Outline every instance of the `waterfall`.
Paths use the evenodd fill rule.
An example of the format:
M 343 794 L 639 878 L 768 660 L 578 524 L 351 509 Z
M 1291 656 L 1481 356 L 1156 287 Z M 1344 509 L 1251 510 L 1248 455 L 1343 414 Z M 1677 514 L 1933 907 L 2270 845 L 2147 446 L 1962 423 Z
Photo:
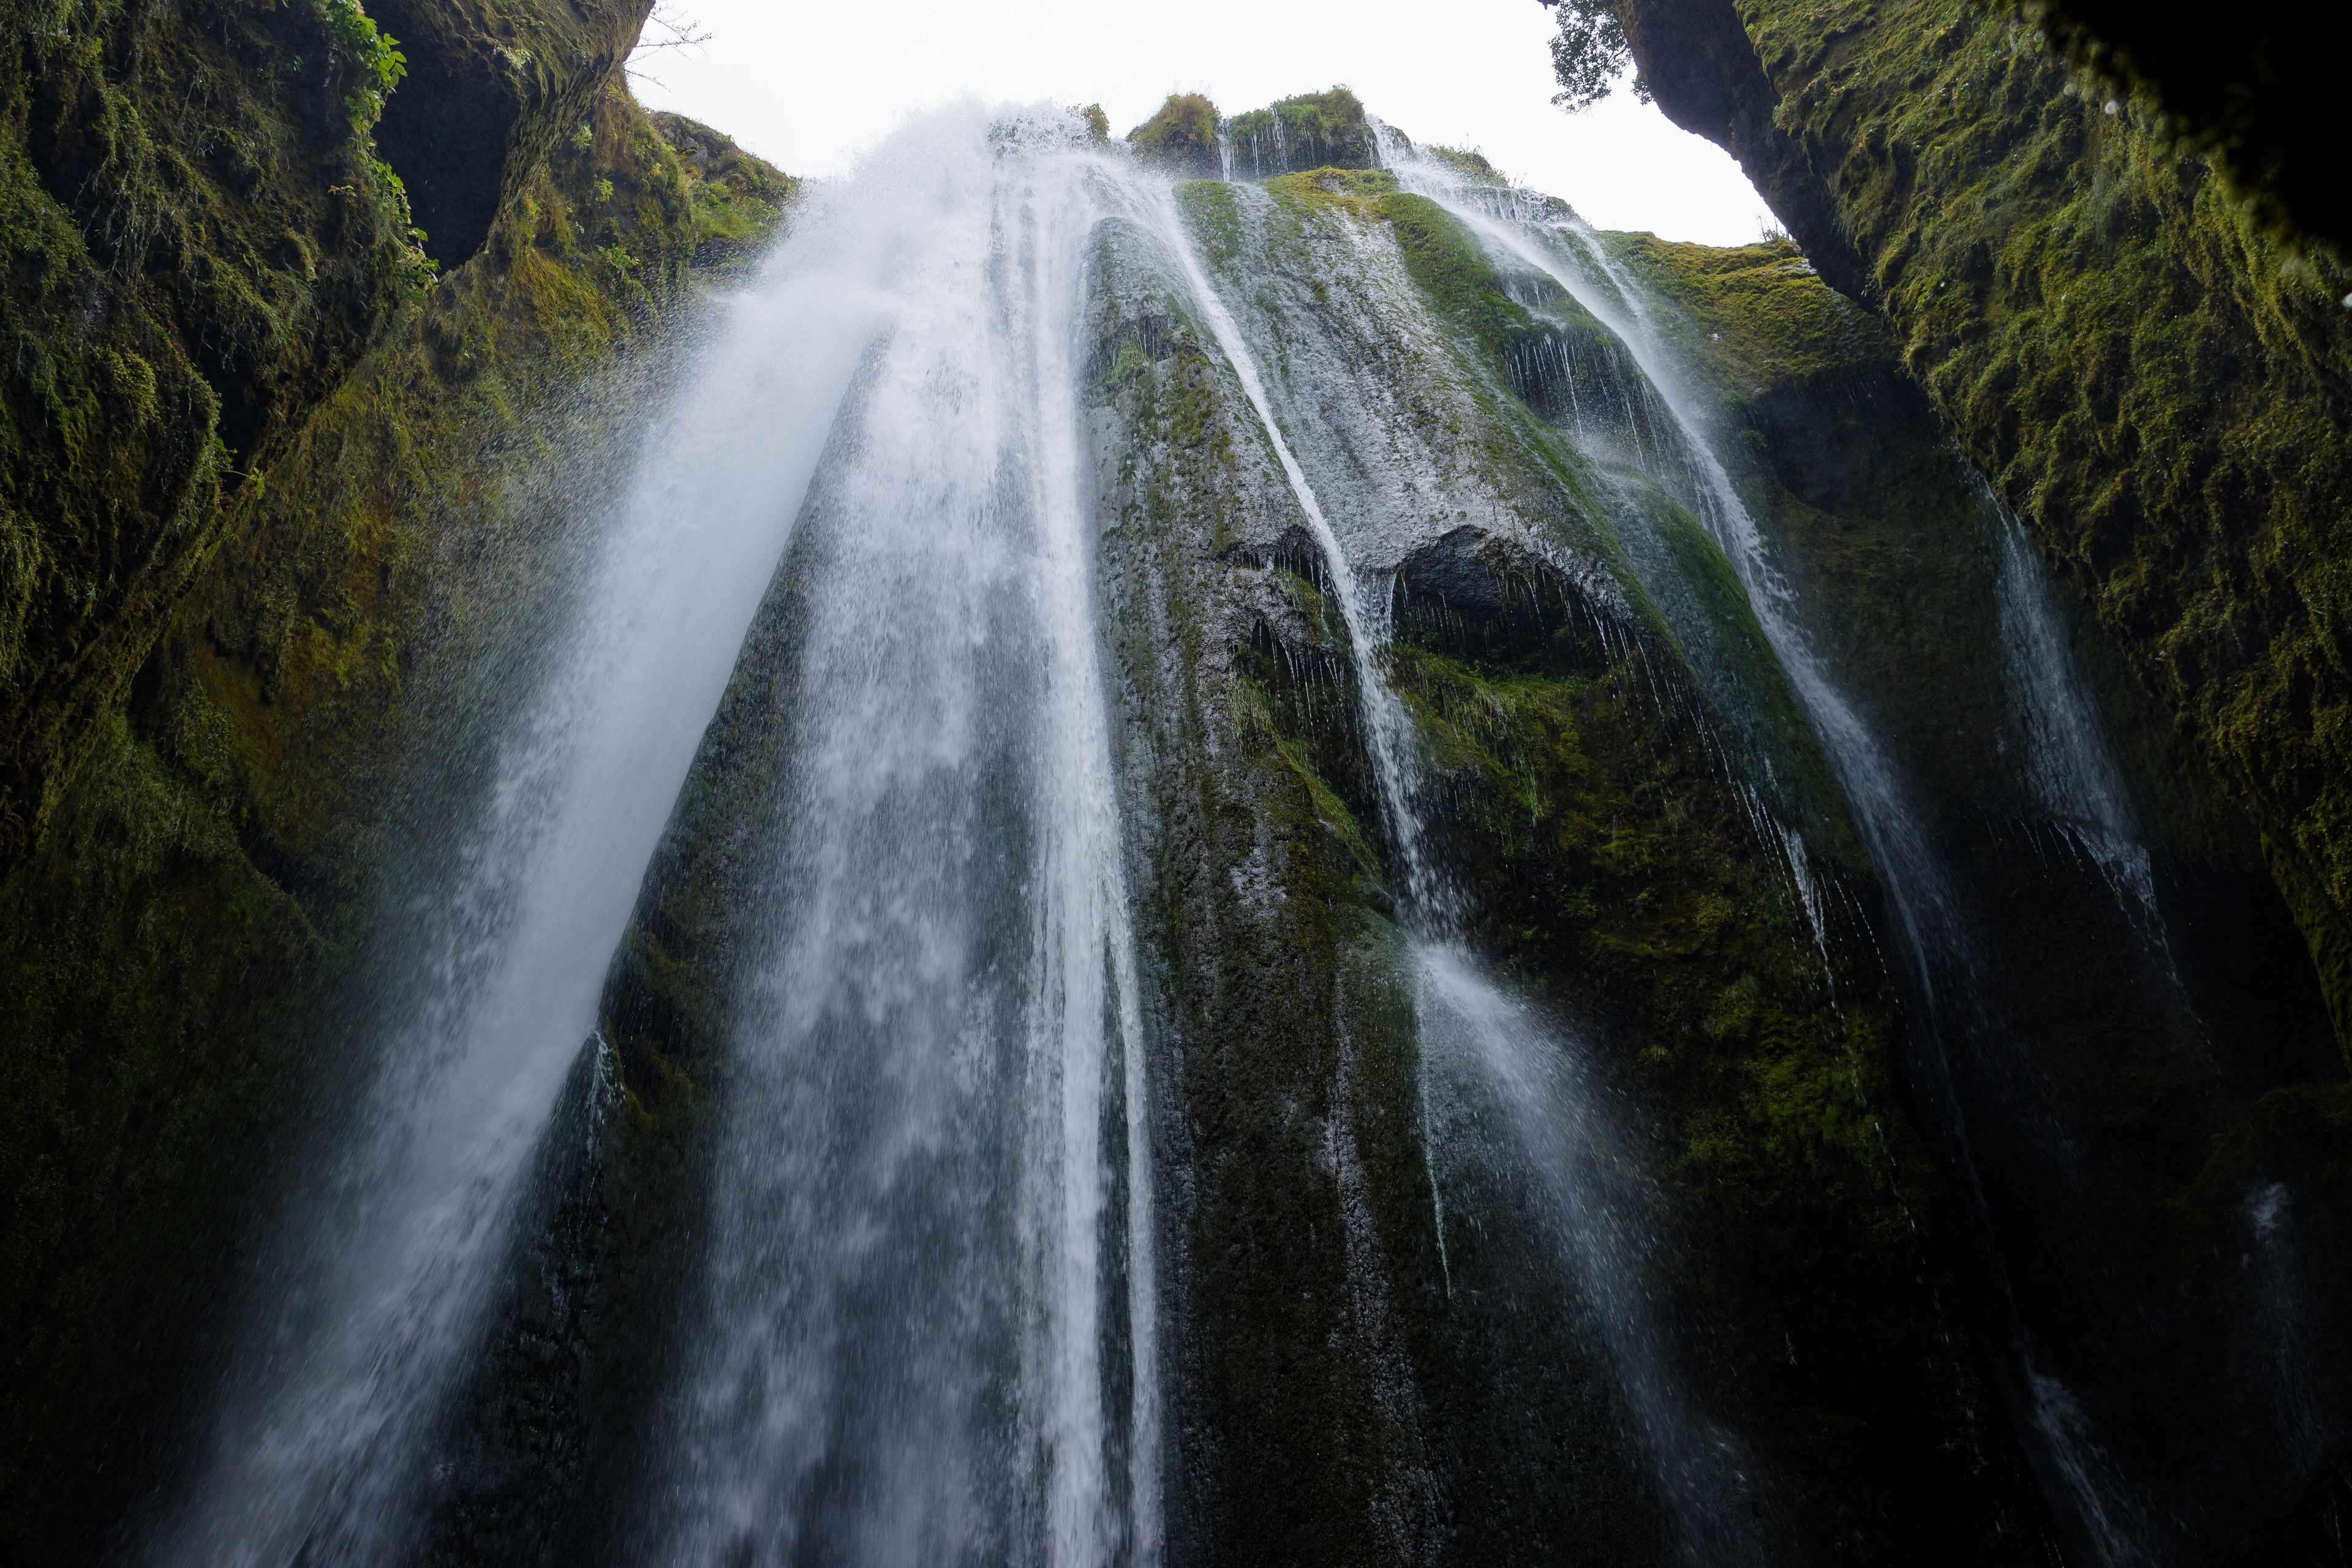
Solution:
M 2170 953 L 2158 900 L 2153 862 L 2133 810 L 2130 796 L 2073 647 L 2046 570 L 2013 514 L 1983 487 L 1985 507 L 1994 521 L 1999 559 L 1996 591 L 2001 647 L 2018 712 L 2017 723 L 2030 782 L 2042 805 L 2074 846 L 2096 865 L 2119 905 L 2170 966 Z
M 735 1005 L 708 1261 L 664 1495 L 663 1562 L 873 1560 L 1150 1563 L 1159 1549 L 1159 1452 L 1151 1194 L 1140 1016 L 1091 590 L 1094 538 L 1080 472 L 1076 329 L 1089 243 L 1118 171 L 1082 150 L 1053 116 L 989 121 L 971 110 L 909 129 L 857 175 L 857 184 L 919 191 L 931 216 L 902 258 L 889 335 L 876 346 L 811 499 L 793 570 L 807 591 L 789 699 L 791 754 L 774 826 L 772 942 Z
M 1160 210 L 1159 231 L 1181 270 L 1187 295 L 1234 374 L 1315 542 L 1345 625 L 1379 803 L 1402 872 L 1401 921 L 1423 1055 L 1421 1123 L 1441 1249 L 1446 1212 L 1440 1180 L 1453 1157 L 1442 1131 L 1476 1119 L 1472 1107 L 1499 1108 L 1510 1135 L 1514 1173 L 1538 1184 L 1565 1268 L 1584 1297 L 1650 1460 L 1681 1556 L 1696 1565 L 1763 1562 L 1756 1485 L 1738 1440 L 1703 1415 L 1675 1378 L 1656 1319 L 1644 1225 L 1656 1206 L 1580 1064 L 1582 1045 L 1508 994 L 1462 945 L 1460 895 L 1430 862 L 1414 786 L 1412 721 L 1381 665 L 1391 637 L 1385 596 L 1376 607 L 1284 428 L 1248 335 L 1204 268 L 1171 205 Z M 1427 476 L 1382 473 L 1360 455 L 1377 445 L 1341 438 L 1329 444 L 1360 466 L 1350 497 L 1360 528 L 1393 538 L 1414 531 L 1403 497 Z M 1430 328 L 1400 278 L 1382 297 L 1383 307 Z M 1302 342 L 1275 332 L 1288 360 L 1319 365 Z M 1240 190 L 1234 199 L 1265 201 L 1261 193 Z
M 1385 615 L 1375 623 L 1348 553 L 1323 509 L 1274 412 L 1255 361 L 1237 322 L 1205 274 L 1171 201 L 1164 201 L 1153 215 L 1169 253 L 1177 258 L 1190 300 L 1201 313 L 1217 346 L 1237 379 L 1296 500 L 1330 577 L 1349 637 L 1353 668 L 1385 821 L 1403 864 L 1407 895 L 1417 910 L 1434 910 L 1444 897 L 1424 861 L 1420 826 L 1411 805 L 1405 768 L 1410 742 L 1409 720 L 1378 665 L 1377 653 L 1386 643 Z
M 1406 188 L 1439 203 L 1496 254 L 1554 281 L 1623 344 L 1666 415 L 1671 447 L 1640 453 L 1643 465 L 1702 521 L 1727 556 L 1838 781 L 1886 892 L 1911 977 L 1925 1003 L 1916 1053 L 1925 1112 L 1983 1233 L 1995 1233 L 1946 1029 L 1956 1027 L 1980 1069 L 1988 1065 L 2062 1161 L 2072 1155 L 2072 1136 L 2055 1115 L 2025 1047 L 1984 1009 L 1994 983 L 1979 935 L 1927 833 L 1911 789 L 1804 629 L 1798 594 L 1773 561 L 1755 520 L 1708 442 L 1700 404 L 1649 319 L 1640 287 L 1614 262 L 1595 233 L 1562 208 L 1515 190 L 1467 185 L 1454 170 L 1396 146 L 1388 162 Z M 2160 1533 L 2145 1503 L 2105 1450 L 2079 1396 L 2038 1363 L 2032 1332 L 2004 1274 L 2002 1281 L 2022 1403 L 2042 1469 L 2092 1549 L 2108 1564 L 2158 1561 Z M 2038 665 L 2027 697 L 2082 704 L 2072 686 L 2053 686 Z M 2079 721 L 2084 710 L 2068 706 L 2051 723 Z M 2083 773 L 2063 773 L 2071 787 Z M 1995 1237 L 1993 1267 L 2002 1269 Z
M 2179 1534 L 2095 1420 L 2110 1394 L 2002 1252 L 2005 1154 L 2073 1215 L 2095 1150 L 2014 1017 L 2002 941 L 1936 816 L 1937 773 L 1907 767 L 1748 502 L 1639 284 L 1566 208 L 1461 176 L 1372 125 L 1374 162 L 1515 268 L 1523 306 L 1562 310 L 1551 337 L 1466 326 L 1412 246 L 1436 215 L 1358 173 L 1319 193 L 1234 184 L 1243 149 L 1219 122 L 1221 182 L 1175 185 L 1057 110 L 960 105 L 917 119 L 805 201 L 750 283 L 707 303 L 630 473 L 565 574 L 447 885 L 395 889 L 425 917 L 388 938 L 360 1092 L 319 1140 L 251 1272 L 219 1396 L 137 1556 L 163 1564 L 400 1563 L 456 1538 L 446 1471 L 483 1386 L 521 1406 L 501 1366 L 551 1166 L 663 1237 L 595 1281 L 669 1336 L 586 1392 L 546 1489 L 623 1480 L 582 1504 L 615 1560 L 720 1565 L 844 1562 L 1149 1568 L 1220 1536 L 1217 1465 L 1307 1442 L 1347 1449 L 1314 1529 L 1349 1506 L 1384 1560 L 1436 1561 L 1490 1499 L 1498 1539 L 1543 1539 L 1563 1476 L 1604 1496 L 1562 1523 L 1711 1568 L 1785 1556 L 1803 1441 L 1859 1408 L 1833 1369 L 1744 1386 L 1754 1346 L 1723 1348 L 1748 1254 L 1714 1279 L 1703 1143 L 1759 1065 L 1777 1073 L 1860 1052 L 1886 1016 L 1878 974 L 1838 975 L 1866 901 L 1838 875 L 1865 852 L 1884 885 L 1924 1131 L 1986 1248 L 2011 1396 L 2042 1483 L 2093 1560 L 2157 1563 Z M 2098 916 L 2113 902 L 2169 967 L 2152 850 L 2046 575 L 2017 523 L 1988 498 L 1999 665 L 2018 767 L 2002 781 L 2065 836 Z M 2238 1362 L 2298 1391 L 2295 1430 L 2331 1437 L 2294 1192 L 2272 1184 L 2244 1203 L 2242 1270 L 2273 1314 Z M 1493 547 L 1540 622 L 1530 644 L 1478 641 L 1425 567 Z M 1637 910 L 1686 878 L 1748 927 L 1689 963 Z M 1794 1259 L 1870 1253 L 1902 1194 L 1759 1234 Z M 711 924 L 659 953 L 677 1016 L 633 1035 L 634 969 L 684 902 Z M 1721 590 L 1670 605 L 1624 532 L 1669 527 Z M 612 1196 L 673 1134 L 677 1194 Z M 1894 1242 L 1889 1315 L 1941 1289 Z M 1250 169 L 1290 166 L 1280 113 L 1247 132 Z M 612 1089 L 593 1148 L 564 1138 L 588 1083 Z M 1766 1001 L 1696 1024 L 1698 981 Z M 1872 1116 L 1871 1179 L 1914 1168 Z M 680 1088 L 665 1107 L 640 1071 L 646 1036 Z M 1973 1409 L 1936 1430 L 1944 1460 L 1973 1438 Z M 1667 1071 L 1727 1084 L 1706 1100 Z
M 592 1034 L 600 986 L 705 729 L 804 509 L 810 556 L 833 570 L 803 668 L 811 753 L 781 812 L 780 853 L 809 879 L 777 918 L 778 952 L 741 1036 L 709 1295 L 718 1312 L 683 1445 L 708 1512 L 674 1547 L 682 1558 L 819 1537 L 838 1520 L 793 1484 L 845 1436 L 807 1416 L 833 1381 L 908 1419 L 858 1458 L 904 1487 L 845 1530 L 950 1536 L 1033 1530 L 1053 1563 L 1153 1561 L 1160 1504 L 1152 1217 L 1140 1019 L 1087 577 L 1091 541 L 1080 500 L 1073 336 L 1101 167 L 1058 113 L 1000 121 L 969 108 L 906 132 L 848 182 L 816 193 L 750 289 L 717 304 L 556 639 L 548 680 L 527 704 L 415 971 L 425 979 L 384 1005 L 375 1079 L 291 1209 L 250 1289 L 257 1305 L 185 1488 L 146 1552 L 166 1563 L 384 1563 L 416 1548 L 418 1493 L 510 1244 L 519 1188 L 569 1068 Z M 961 1499 L 951 1447 L 988 1415 L 1010 1408 L 1001 1478 Z M 894 1225 L 955 1224 L 939 1275 L 879 1280 Z M 959 1149 L 959 1097 L 974 1082 L 1012 1094 L 1004 1124 Z M 836 1271 L 762 1269 L 808 1217 L 837 1219 L 812 1246 Z M 972 829 L 995 812 L 1030 862 L 981 865 Z M 947 1190 L 893 1207 L 925 1156 Z M 1043 1518 L 1003 1481 L 1028 1474 L 1044 1489 Z M 813 1106 L 793 1091 L 839 1075 L 836 1098 Z M 826 966 L 854 953 L 873 964 L 861 984 Z M 995 1352 L 1019 1372 L 1004 1398 Z M 1107 1344 L 1132 1364 L 1106 1376 Z
M 386 1002 L 376 1033 L 381 1065 L 333 1149 L 309 1174 L 248 1289 L 257 1302 L 219 1411 L 197 1454 L 192 1488 L 153 1551 L 162 1562 L 222 1563 L 383 1560 L 406 1538 L 415 1482 L 446 1393 L 474 1344 L 522 1175 L 568 1069 L 592 1030 L 599 987 L 671 805 L 785 538 L 836 402 L 877 321 L 861 283 L 881 254 L 810 256 L 804 250 L 774 270 L 761 291 L 719 305 L 694 376 L 654 427 L 641 472 L 567 616 L 553 668 L 500 753 L 495 785 L 471 830 L 458 884 L 438 894 L 427 950 L 408 963 L 419 979 Z
M 1755 1529 L 1762 1490 L 1737 1436 L 1707 1419 L 1679 1384 L 1654 1316 L 1651 1242 L 1641 1224 L 1657 1205 L 1580 1050 L 1552 1022 L 1513 996 L 1459 944 L 1423 940 L 1412 946 L 1412 983 L 1421 1046 L 1454 1094 L 1438 1116 L 1455 1122 L 1496 1121 L 1507 1128 L 1516 1158 L 1590 1302 L 1654 1466 L 1684 1561 L 1714 1568 L 1770 1560 Z M 1458 1134 L 1440 1141 L 1437 1158 L 1444 1165 L 1481 1160 L 1475 1140 Z

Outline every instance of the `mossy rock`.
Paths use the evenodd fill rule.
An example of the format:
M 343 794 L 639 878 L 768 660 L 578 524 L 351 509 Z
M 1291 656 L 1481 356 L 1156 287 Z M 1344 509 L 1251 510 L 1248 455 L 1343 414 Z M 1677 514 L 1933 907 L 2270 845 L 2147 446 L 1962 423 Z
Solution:
M 1256 178 L 1320 168 L 1367 169 L 1380 166 L 1379 149 L 1361 101 L 1343 85 L 1318 93 L 1294 96 L 1234 117 L 1224 128 L 1236 174 Z
M 1967 0 L 1747 4 L 1718 26 L 1668 0 L 1628 0 L 1628 34 L 1667 112 L 1739 155 L 1823 272 L 1886 315 L 1904 359 L 1971 460 L 1993 482 L 2145 689 L 2172 711 L 2182 739 L 2257 826 L 2326 984 L 2339 1038 L 2352 1051 L 2352 684 L 2344 653 L 2347 572 L 2339 521 L 2352 509 L 2351 315 L 2339 304 L 2352 280 L 2327 255 L 2286 251 L 2201 155 L 2168 134 L 2149 105 L 2072 66 L 2037 28 Z
M 1221 116 L 1213 103 L 1200 94 L 1171 94 L 1150 118 L 1129 132 L 1126 140 L 1144 163 L 1186 177 L 1215 178 L 1223 170 L 1218 134 Z
M 0 981 L 15 1003 L 0 1023 L 0 1316 L 11 1345 L 0 1396 L 15 1442 L 0 1454 L 0 1531 L 73 1558 L 138 1482 L 143 1427 L 184 1339 L 243 1190 L 288 1130 L 287 1083 L 331 1070 L 348 1043 L 335 1017 L 384 911 L 377 896 L 395 852 L 429 859 L 443 838 L 422 824 L 478 786 L 509 687 L 478 680 L 482 668 L 526 669 L 541 614 L 561 583 L 562 519 L 587 515 L 615 459 L 656 326 L 687 304 L 704 234 L 694 184 L 648 116 L 611 82 L 504 212 L 477 257 L 445 279 L 286 445 L 267 479 L 226 498 L 218 544 L 174 608 L 148 631 L 155 645 L 60 793 L 55 824 L 36 852 L 0 877 Z
M 665 110 L 651 117 L 677 155 L 694 195 L 698 240 L 694 265 L 707 272 L 720 272 L 745 266 L 759 254 L 800 192 L 800 182 L 742 151 L 730 138 L 695 121 Z

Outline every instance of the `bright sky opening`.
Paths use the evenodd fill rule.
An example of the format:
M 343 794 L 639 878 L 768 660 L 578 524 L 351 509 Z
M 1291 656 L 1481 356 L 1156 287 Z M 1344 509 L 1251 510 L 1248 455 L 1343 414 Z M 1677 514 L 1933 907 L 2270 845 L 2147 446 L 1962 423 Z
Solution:
M 695 47 L 640 50 L 633 73 L 642 100 L 704 121 L 793 174 L 833 175 L 911 113 L 971 94 L 991 100 L 1103 104 L 1117 135 L 1147 118 L 1170 91 L 1203 91 L 1229 115 L 1339 83 L 1352 88 L 1371 110 L 1415 139 L 1478 149 L 1510 177 L 1567 200 L 1595 225 L 1725 246 L 1754 240 L 1770 221 L 1765 205 L 1729 156 L 1622 90 L 1576 117 L 1554 109 L 1549 49 L 1553 14 L 1532 0 L 1197 0 L 1180 6 L 1103 4 L 1101 0 L 896 0 L 892 3 L 824 6 L 793 0 L 666 0 L 663 14 L 709 38 Z

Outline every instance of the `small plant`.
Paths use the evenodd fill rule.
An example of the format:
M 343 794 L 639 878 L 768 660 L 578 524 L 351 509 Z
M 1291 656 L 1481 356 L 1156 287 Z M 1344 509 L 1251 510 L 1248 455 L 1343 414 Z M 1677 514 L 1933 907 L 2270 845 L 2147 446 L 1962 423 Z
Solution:
M 406 60 L 394 39 L 381 32 L 355 0 L 315 0 L 317 11 L 325 26 L 336 54 L 354 70 L 357 79 L 346 105 L 353 131 L 364 134 L 381 116 L 385 100 L 405 76 Z

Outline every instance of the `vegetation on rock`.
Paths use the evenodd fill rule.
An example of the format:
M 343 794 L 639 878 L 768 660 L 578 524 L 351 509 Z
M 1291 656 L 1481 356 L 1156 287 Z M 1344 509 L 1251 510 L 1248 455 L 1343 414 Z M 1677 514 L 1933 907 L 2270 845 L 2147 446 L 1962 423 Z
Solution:
M 387 854 L 439 854 L 425 823 L 482 763 L 480 727 L 499 700 L 477 677 L 530 643 L 520 607 L 548 599 L 565 514 L 582 510 L 626 441 L 599 442 L 614 417 L 600 392 L 684 301 L 697 254 L 751 238 L 753 205 L 789 192 L 790 181 L 730 153 L 723 200 L 690 176 L 651 120 L 610 79 L 567 136 L 523 180 L 476 258 L 444 279 L 329 393 L 299 433 L 282 434 L 266 481 L 231 486 L 204 526 L 221 539 L 176 604 L 150 607 L 138 680 L 111 697 L 38 845 L 0 880 L 0 1317 L 10 1346 L 0 1398 L 12 1440 L 0 1458 L 0 1528 L 20 1541 L 82 1541 L 135 1479 L 127 1466 L 216 1250 L 295 1061 L 319 1066 L 336 1054 L 332 998 L 358 981 L 350 963 L 366 930 L 392 917 L 374 899 Z
M 2079 64 L 2158 104 L 2174 123 L 2167 128 L 2224 168 L 2261 219 L 2290 239 L 2302 236 L 2333 246 L 2340 257 L 2352 252 L 2352 204 L 2347 201 L 2341 178 L 2352 143 L 2331 105 L 2337 88 L 2337 65 L 2352 48 L 2352 17 L 2336 7 L 2270 8 L 2218 19 L 2202 6 L 2112 0 L 2009 0 Z
M 272 4 L 203 4 L 164 10 L 108 3 L 0 7 L 0 223 L 12 254 L 11 285 L 0 292 L 0 329 L 11 345 L 0 398 L 0 867 L 24 855 L 152 643 L 158 625 L 220 537 L 226 505 L 277 458 L 308 411 L 337 384 L 386 321 L 431 281 L 425 258 L 414 247 L 399 178 L 375 156 L 369 132 L 402 60 L 349 0 L 278 0 Z
M 784 210 L 799 193 L 800 182 L 745 153 L 725 135 L 684 116 L 660 111 L 652 119 L 677 154 L 693 195 L 698 238 L 694 265 L 708 271 L 740 268 L 756 255 L 773 232 Z
M 1200 94 L 1171 94 L 1151 117 L 1128 132 L 1126 140 L 1143 162 L 1185 176 L 1213 177 L 1220 171 L 1219 130 L 1221 117 L 1213 103 Z
M 2227 1360 L 2230 1312 L 2249 1310 L 2234 1279 L 2250 1193 L 2294 1191 L 2295 1203 L 2335 1213 L 2346 1201 L 2335 1163 L 2314 1141 L 2332 1123 L 2300 1108 L 2340 1098 L 2342 1062 L 2331 1048 L 2321 986 L 2234 782 L 2183 742 L 2176 709 L 2149 696 L 2107 626 L 2050 604 L 2096 710 L 2063 718 L 2114 751 L 2117 779 L 2152 860 L 2137 895 L 2074 855 L 2035 847 L 2082 834 L 2083 800 L 2052 798 L 2014 618 L 2036 592 L 2013 524 L 1958 458 L 1918 382 L 1898 371 L 1900 337 L 1873 312 L 1830 292 L 1783 241 L 1718 253 L 1639 237 L 1612 237 L 1611 251 L 1666 305 L 1656 323 L 1706 384 L 1724 455 L 1803 605 L 1813 646 L 1885 742 L 1955 893 L 1979 929 L 1971 961 L 1996 975 L 1967 1031 L 2032 1041 L 2030 1066 L 1980 1062 L 1959 1089 L 1978 1145 L 1968 1174 L 1999 1228 L 2006 1298 L 2031 1311 L 2042 1357 L 2099 1402 L 2107 1447 L 2194 1515 L 2216 1497 L 2273 1500 L 2189 1526 L 2204 1550 L 2258 1562 L 2284 1552 L 2326 1505 L 2296 1497 L 2310 1454 L 2259 1461 L 2275 1417 L 2240 1384 L 2201 1385 L 2189 1369 Z M 2232 1460 L 2183 1435 L 2186 1428 L 2231 1430 L 2248 1474 L 2224 1475 Z M 2341 1366 L 2317 1353 L 2294 1375 L 2307 1387 L 2340 1387 Z M 2134 898 L 2167 925 L 2160 952 L 2134 930 Z
M 453 268 L 474 254 L 550 151 L 584 121 L 595 99 L 638 40 L 654 0 L 367 0 L 366 11 L 399 45 L 407 69 L 404 89 L 388 100 L 375 134 L 379 147 L 405 182 L 425 249 L 444 268 Z M 359 0 L 334 0 L 356 16 Z
M 1361 103 L 1345 86 L 1339 86 L 1321 93 L 1294 96 L 1234 118 L 1225 128 L 1238 174 L 1247 171 L 1252 176 L 1324 168 L 1362 169 L 1377 167 L 1381 159 Z
M 1667 111 L 1741 155 L 1825 277 L 1881 307 L 1895 331 L 1906 366 L 2131 666 L 2252 820 L 2326 981 L 2340 1037 L 2352 1048 L 2352 692 L 2343 651 L 2347 589 L 2337 524 L 2352 505 L 2346 382 L 2352 328 L 2334 262 L 2283 251 L 2200 157 L 2159 135 L 2145 107 L 2069 68 L 2038 32 L 1958 0 L 1746 5 L 1726 35 L 1699 0 L 1627 0 L 1621 15 Z

